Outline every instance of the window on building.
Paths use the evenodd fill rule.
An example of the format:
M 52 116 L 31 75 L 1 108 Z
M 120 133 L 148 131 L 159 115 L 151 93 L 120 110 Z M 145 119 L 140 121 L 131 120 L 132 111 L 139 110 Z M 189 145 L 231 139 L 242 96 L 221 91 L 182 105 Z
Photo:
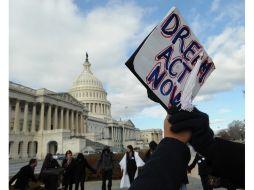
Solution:
M 14 128 L 14 122 L 13 120 L 10 124 L 10 130 L 11 132 Z
M 20 155 L 22 151 L 23 147 L 23 141 L 21 141 L 20 143 L 19 141 L 18 150 L 18 155 Z
M 36 124 L 36 128 L 35 128 L 37 132 L 39 129 L 39 124 Z
M 38 148 L 38 142 L 37 141 L 33 142 L 35 143 L 35 154 L 37 154 Z
M 23 127 L 23 121 L 21 121 L 19 127 L 20 131 L 22 131 Z

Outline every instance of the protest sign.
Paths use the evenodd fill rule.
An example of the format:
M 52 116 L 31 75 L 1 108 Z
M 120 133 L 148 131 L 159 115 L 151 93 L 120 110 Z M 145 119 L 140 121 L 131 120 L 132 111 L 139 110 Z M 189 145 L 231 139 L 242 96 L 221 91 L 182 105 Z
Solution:
M 188 25 L 180 14 L 177 8 L 173 7 L 164 18 L 151 32 L 144 40 L 126 63 L 126 65 L 140 81 L 152 94 L 166 110 L 170 109 L 173 105 L 177 106 L 181 105 L 181 108 L 186 110 L 191 109 L 191 105 L 192 101 L 197 94 L 200 88 L 204 83 L 208 77 L 215 68 L 214 64 L 210 57 L 209 57 L 201 44 L 193 33 Z

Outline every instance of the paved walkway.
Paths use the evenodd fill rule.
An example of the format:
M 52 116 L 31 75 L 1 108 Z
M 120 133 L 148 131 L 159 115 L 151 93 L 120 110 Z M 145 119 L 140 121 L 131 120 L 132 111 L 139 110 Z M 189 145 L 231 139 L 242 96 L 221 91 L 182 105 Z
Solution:
M 189 184 L 187 186 L 187 190 L 203 190 L 199 176 L 198 178 L 196 177 L 188 176 L 189 182 Z M 85 185 L 85 190 L 101 190 L 101 181 L 95 181 L 91 182 L 86 182 Z M 127 188 L 121 189 L 120 188 L 120 180 L 113 180 L 112 185 L 112 190 L 127 190 Z M 219 189 L 215 189 L 218 190 L 223 190 L 223 188 L 217 188 Z

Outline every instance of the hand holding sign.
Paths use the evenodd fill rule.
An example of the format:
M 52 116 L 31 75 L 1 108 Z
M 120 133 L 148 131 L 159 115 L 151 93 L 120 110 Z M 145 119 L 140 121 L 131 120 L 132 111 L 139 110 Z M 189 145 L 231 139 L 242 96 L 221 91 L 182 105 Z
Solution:
M 182 109 L 191 111 L 192 107 L 191 102 L 197 94 L 200 88 L 211 73 L 215 68 L 214 64 L 184 20 L 177 9 L 173 7 L 159 25 L 158 24 L 142 43 L 126 63 L 127 66 L 148 90 L 149 97 L 160 103 L 167 111 L 174 106 L 181 106 Z

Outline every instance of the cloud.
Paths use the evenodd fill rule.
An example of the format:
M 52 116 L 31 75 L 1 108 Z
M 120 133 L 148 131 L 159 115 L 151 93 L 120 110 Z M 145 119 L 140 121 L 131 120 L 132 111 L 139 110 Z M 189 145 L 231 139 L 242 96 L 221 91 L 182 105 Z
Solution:
M 228 113 L 232 112 L 232 110 L 228 108 L 221 108 L 217 111 L 221 114 Z
M 216 11 L 216 9 L 217 11 L 220 5 L 220 0 L 213 0 L 210 10 L 212 12 Z
M 111 5 L 103 7 L 99 7 L 88 12 L 82 13 L 80 11 L 72 1 L 68 0 L 57 1 L 47 0 L 43 1 L 35 0 L 28 1 L 26 0 L 10 1 L 10 79 L 16 81 L 20 81 L 36 88 L 45 87 L 55 90 L 68 90 L 73 80 L 82 70 L 82 64 L 87 50 L 90 56 L 90 60 L 93 65 L 94 72 L 100 76 L 102 70 L 106 70 L 107 73 L 115 68 L 119 68 L 123 64 L 129 47 L 136 35 L 140 35 L 142 12 L 141 8 L 131 3 L 119 4 L 108 3 Z M 106 77 L 102 75 L 101 79 L 105 81 Z
M 202 88 L 201 87 L 200 95 L 210 95 L 215 93 L 229 90 L 233 89 L 236 85 L 244 85 L 245 77 L 244 75 L 245 71 L 245 42 L 244 27 L 243 26 L 234 28 L 231 27 L 225 28 L 225 30 L 220 34 L 216 36 L 212 36 L 208 38 L 206 45 L 208 54 L 212 57 L 215 64 L 216 68 Z
M 218 131 L 216 130 L 221 130 L 222 128 L 226 128 L 227 126 L 228 121 L 227 121 L 224 119 L 216 118 L 210 121 L 210 127 L 216 132 Z
M 164 119 L 166 117 L 167 113 L 160 105 L 157 105 L 153 106 L 144 108 L 140 114 L 142 116 L 153 118 L 159 118 Z

